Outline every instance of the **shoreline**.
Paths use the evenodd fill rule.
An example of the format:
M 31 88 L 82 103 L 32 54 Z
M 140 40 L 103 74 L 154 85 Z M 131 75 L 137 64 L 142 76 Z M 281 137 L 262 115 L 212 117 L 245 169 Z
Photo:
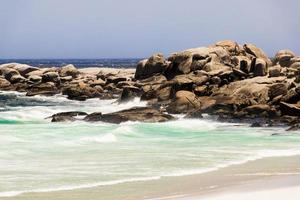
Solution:
M 0 199 L 26 200 L 43 199 L 98 199 L 102 197 L 106 200 L 113 200 L 117 199 L 130 200 L 139 200 L 143 199 L 148 200 L 169 199 L 184 200 L 191 200 L 203 198 L 210 198 L 227 193 L 238 191 L 248 191 L 249 187 L 256 191 L 263 188 L 255 186 L 261 183 L 265 187 L 264 183 L 268 183 L 264 189 L 269 189 L 287 187 L 291 187 L 291 179 L 294 185 L 300 186 L 300 167 L 298 167 L 300 163 L 300 156 L 275 157 L 269 157 L 247 162 L 242 164 L 235 164 L 228 167 L 218 169 L 218 170 L 200 174 L 169 177 L 163 177 L 159 179 L 155 179 L 146 181 L 135 181 L 87 188 L 71 190 L 41 192 L 25 193 L 17 196 L 7 197 L 0 197 Z M 278 183 L 274 185 L 272 180 L 274 180 Z

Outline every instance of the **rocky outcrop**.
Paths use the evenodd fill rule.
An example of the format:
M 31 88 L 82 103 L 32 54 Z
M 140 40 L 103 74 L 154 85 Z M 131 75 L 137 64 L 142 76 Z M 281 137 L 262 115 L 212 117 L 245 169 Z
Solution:
M 207 47 L 197 47 L 174 53 L 165 58 L 161 53 L 152 55 L 149 59 L 145 59 L 139 62 L 135 71 L 114 69 L 110 70 L 98 69 L 77 69 L 72 64 L 59 68 L 54 67 L 41 69 L 19 64 L 12 64 L 0 65 L 0 90 L 14 90 L 26 92 L 28 96 L 39 95 L 52 95 L 61 93 L 73 100 L 85 100 L 89 98 L 112 99 L 118 99 L 119 104 L 139 97 L 153 108 L 136 108 L 109 114 L 95 113 L 86 116 L 86 121 L 100 121 L 116 123 L 127 121 L 166 121 L 172 118 L 156 108 L 176 114 L 187 114 L 187 117 L 202 117 L 203 113 L 217 115 L 220 120 L 263 119 L 263 123 L 250 121 L 255 125 L 272 124 L 276 122 L 287 124 L 299 123 L 300 85 L 300 57 L 288 49 L 279 51 L 271 61 L 263 50 L 252 44 L 241 45 L 234 41 L 228 40 L 223 40 Z M 73 121 L 72 116 L 57 116 L 54 121 Z
M 135 107 L 133 108 L 116 112 L 107 114 L 98 113 L 94 113 L 87 115 L 84 119 L 85 121 L 92 122 L 102 122 L 119 124 L 120 123 L 130 121 L 135 121 L 152 123 L 157 122 L 164 122 L 175 119 L 173 116 L 166 114 L 156 109 L 148 107 Z
M 70 112 L 64 112 L 58 113 L 46 118 L 47 119 L 51 118 L 51 122 L 72 122 L 77 120 L 79 116 L 80 117 L 83 117 L 88 115 L 88 114 L 84 112 L 72 111 Z

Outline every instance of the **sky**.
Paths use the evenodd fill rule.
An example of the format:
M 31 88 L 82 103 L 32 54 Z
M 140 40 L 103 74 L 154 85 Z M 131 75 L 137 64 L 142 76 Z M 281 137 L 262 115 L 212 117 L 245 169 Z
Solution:
M 209 45 L 221 40 L 228 39 L 234 40 L 241 44 L 252 43 L 262 48 L 271 58 L 279 49 L 290 49 L 300 56 L 300 0 L 294 0 L 207 0 L 0 0 L 0 58 L 139 58 L 148 57 L 154 53 L 161 52 L 167 56 L 171 53 L 189 48 Z

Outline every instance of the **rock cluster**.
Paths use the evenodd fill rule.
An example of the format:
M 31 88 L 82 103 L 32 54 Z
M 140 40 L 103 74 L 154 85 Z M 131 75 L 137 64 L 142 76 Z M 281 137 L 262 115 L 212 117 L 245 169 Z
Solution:
M 65 95 L 70 99 L 75 100 L 85 100 L 89 98 L 106 98 L 110 99 L 119 97 L 125 87 L 136 85 L 132 81 L 134 74 L 134 70 L 124 70 L 124 71 L 116 69 L 112 70 L 105 70 L 95 69 L 91 71 L 87 70 L 79 70 L 72 65 L 68 65 L 60 68 L 55 67 L 49 68 L 38 68 L 16 63 L 5 64 L 0 65 L 0 90 L 12 90 L 22 92 L 26 92 L 26 96 L 43 95 L 53 95 L 61 93 Z
M 169 58 L 164 58 L 163 54 L 156 54 L 142 61 L 138 64 L 135 76 L 142 89 L 142 99 L 149 101 L 150 104 L 155 105 L 164 106 L 169 113 L 186 113 L 188 117 L 199 117 L 204 113 L 216 115 L 221 119 L 250 120 L 264 119 L 268 124 L 281 123 L 285 123 L 292 124 L 299 123 L 300 95 L 300 57 L 295 56 L 295 54 L 289 50 L 282 50 L 278 52 L 273 60 L 269 59 L 267 55 L 259 48 L 252 44 L 248 44 L 240 45 L 233 41 L 221 41 L 208 47 L 204 47 L 189 49 L 182 52 L 172 54 Z
M 289 50 L 280 50 L 271 61 L 263 50 L 252 44 L 240 45 L 234 41 L 226 40 L 207 47 L 192 48 L 181 52 L 174 53 L 167 58 L 159 53 L 141 61 L 137 65 L 135 73 L 126 71 L 89 73 L 81 71 L 70 65 L 60 68 L 52 68 L 42 69 L 20 64 L 7 64 L 0 66 L 0 89 L 5 90 L 14 90 L 27 92 L 27 96 L 39 94 L 50 95 L 62 93 L 75 100 L 84 100 L 88 98 L 119 98 L 119 102 L 129 101 L 138 96 L 154 109 L 159 108 L 171 114 L 185 113 L 187 117 L 201 117 L 203 113 L 219 116 L 219 120 L 239 120 L 254 121 L 253 126 L 259 126 L 258 119 L 270 125 L 283 123 L 293 125 L 292 131 L 300 126 L 296 125 L 300 123 L 300 57 Z M 156 113 L 147 109 L 139 112 L 122 111 L 131 117 L 116 117 L 116 112 L 113 116 L 100 113 L 86 116 L 89 121 L 99 120 L 109 122 L 111 118 L 118 122 L 129 120 L 137 121 L 166 121 L 164 120 L 156 120 Z M 141 112 L 147 112 L 153 119 L 145 119 Z

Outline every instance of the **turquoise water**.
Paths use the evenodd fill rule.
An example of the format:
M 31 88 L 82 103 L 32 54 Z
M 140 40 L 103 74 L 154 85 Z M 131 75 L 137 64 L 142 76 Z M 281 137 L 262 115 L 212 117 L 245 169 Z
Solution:
M 177 176 L 207 172 L 235 164 L 257 159 L 264 157 L 296 155 L 300 154 L 300 136 L 294 132 L 286 133 L 284 128 L 250 128 L 244 124 L 219 123 L 207 117 L 203 119 L 195 120 L 181 119 L 172 122 L 151 124 L 145 123 L 130 122 L 117 125 L 113 124 L 76 122 L 72 123 L 50 123 L 50 120 L 45 118 L 55 113 L 64 111 L 111 112 L 135 106 L 142 106 L 146 104 L 138 100 L 125 104 L 118 105 L 112 100 L 102 100 L 94 99 L 83 102 L 71 101 L 62 96 L 50 97 L 25 97 L 24 94 L 9 92 L 1 92 L 0 98 L 0 196 L 13 196 L 28 192 L 58 191 L 92 187 L 104 185 L 111 185 L 131 181 L 146 181 L 152 179 L 158 179 L 164 176 Z M 274 133 L 282 134 L 274 137 Z

